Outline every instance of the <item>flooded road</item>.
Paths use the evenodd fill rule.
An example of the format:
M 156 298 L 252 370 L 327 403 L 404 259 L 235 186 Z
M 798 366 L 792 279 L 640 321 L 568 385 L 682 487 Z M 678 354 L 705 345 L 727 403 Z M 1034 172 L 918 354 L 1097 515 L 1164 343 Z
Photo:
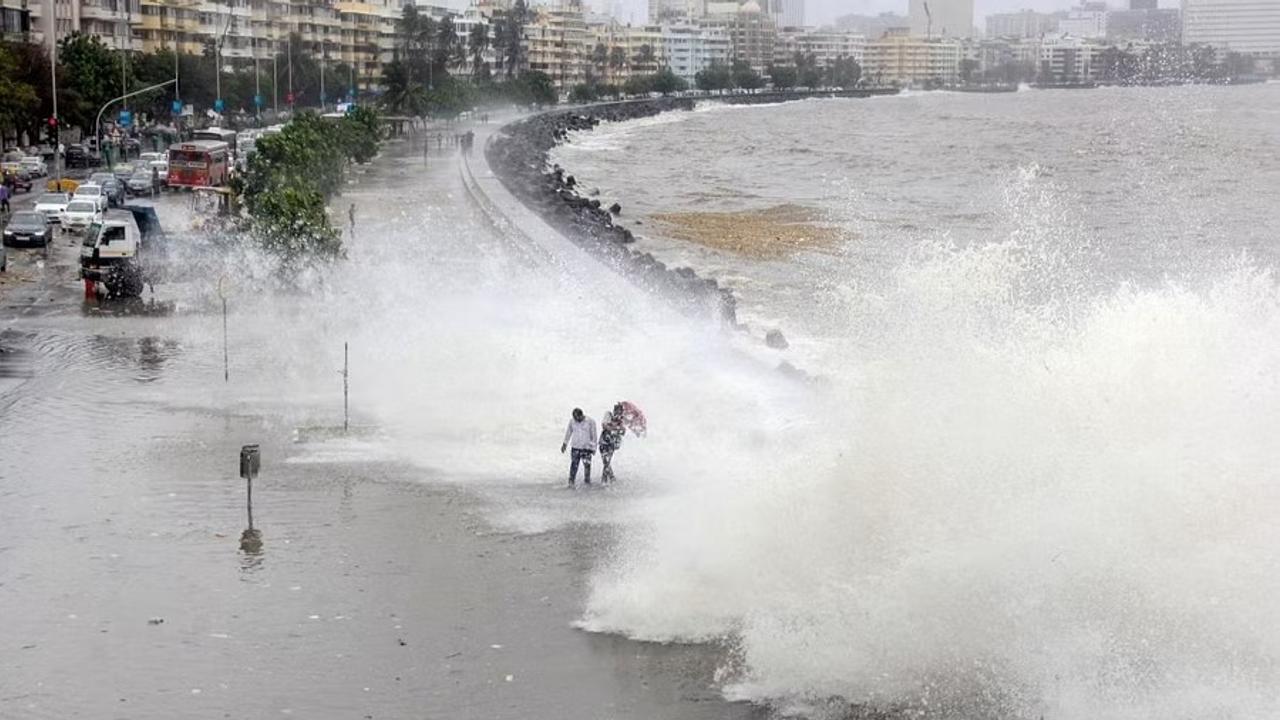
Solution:
M 538 274 L 504 252 L 504 241 L 468 203 L 450 151 L 422 157 L 421 145 L 406 140 L 361 174 L 334 207 L 358 206 L 346 266 L 306 294 L 271 293 L 232 281 L 229 293 L 229 382 L 223 382 L 222 320 L 214 281 L 195 279 L 157 285 L 154 298 L 126 312 L 84 304 L 66 247 L 20 257 L 15 265 L 36 281 L 6 288 L 0 318 L 0 650 L 0 718 L 746 718 L 760 711 L 719 699 L 712 676 L 724 657 L 712 647 L 648 644 L 577 630 L 591 569 L 616 550 L 613 531 L 593 521 L 620 503 L 558 492 L 560 407 L 524 412 L 545 402 L 497 387 L 506 347 L 522 368 L 554 365 L 561 339 L 521 338 L 518 300 Z M 254 520 L 264 539 L 260 551 L 241 551 L 246 486 L 236 475 L 239 448 L 260 442 L 264 469 L 254 488 Z M 344 438 L 325 431 L 341 424 L 341 342 L 352 341 L 354 437 Z M 187 213 L 183 199 L 165 196 L 157 208 L 178 243 Z M 510 439 L 496 444 L 488 427 L 503 403 L 511 412 Z M 454 303 L 480 285 L 486 302 Z M 419 339 L 449 337 L 448 348 Z M 471 359 L 445 366 L 458 353 Z

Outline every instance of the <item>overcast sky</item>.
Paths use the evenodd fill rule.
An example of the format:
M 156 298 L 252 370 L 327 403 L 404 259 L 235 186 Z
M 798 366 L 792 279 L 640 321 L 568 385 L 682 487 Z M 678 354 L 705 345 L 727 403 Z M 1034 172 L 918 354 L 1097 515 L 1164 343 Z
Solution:
M 806 24 L 814 25 L 829 22 L 838 16 L 851 13 L 864 14 L 878 14 L 882 12 L 892 12 L 906 13 L 907 0 L 806 0 Z M 991 13 L 1012 11 L 1025 8 L 1045 11 L 1066 9 L 1079 3 L 1073 0 L 975 0 L 975 23 L 979 28 L 984 25 L 982 18 Z M 622 0 L 621 4 L 625 15 L 624 20 L 643 21 L 647 13 L 647 0 Z M 606 11 L 612 8 L 614 0 L 587 0 L 589 4 Z M 1127 7 L 1127 0 L 1109 0 L 1109 5 L 1115 8 Z M 1161 0 L 1161 6 L 1177 7 L 1178 0 Z

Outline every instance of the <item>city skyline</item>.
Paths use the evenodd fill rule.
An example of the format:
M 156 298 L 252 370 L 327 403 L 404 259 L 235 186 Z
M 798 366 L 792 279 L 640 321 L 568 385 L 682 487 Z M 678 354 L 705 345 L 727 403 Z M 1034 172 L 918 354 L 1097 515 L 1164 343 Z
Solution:
M 806 24 L 820 25 L 834 21 L 838 17 L 850 14 L 863 14 L 874 15 L 886 12 L 894 12 L 906 16 L 908 9 L 908 0 L 806 0 L 805 10 Z M 1067 10 L 1080 4 L 1080 0 L 975 0 L 974 21 L 981 28 L 984 16 L 996 13 L 1011 12 L 1024 9 L 1043 11 Z M 610 12 L 615 4 L 621 6 L 624 16 L 619 19 L 625 22 L 644 22 L 647 15 L 648 0 L 623 0 L 617 4 L 612 0 L 587 0 L 588 5 L 599 12 Z M 1180 0 L 1159 0 L 1160 7 L 1180 7 Z M 1108 4 L 1116 9 L 1127 7 L 1127 0 L 1110 0 Z M 455 2 L 465 2 L 465 0 L 450 0 L 451 4 Z

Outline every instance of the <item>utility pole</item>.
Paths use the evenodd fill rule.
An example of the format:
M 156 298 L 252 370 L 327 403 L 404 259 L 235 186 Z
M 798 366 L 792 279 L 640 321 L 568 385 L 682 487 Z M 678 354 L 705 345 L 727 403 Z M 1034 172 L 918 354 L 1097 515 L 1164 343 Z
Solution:
M 326 102 L 325 91 L 325 64 L 327 49 L 327 43 L 322 39 L 321 44 L 320 79 L 320 103 L 321 113 L 324 114 Z
M 272 84 L 273 94 L 273 112 L 276 117 L 276 122 L 278 122 L 279 109 L 278 108 L 278 37 L 273 33 L 272 51 L 273 53 L 273 80 Z
M 55 121 L 54 154 L 55 175 L 58 185 L 57 190 L 61 192 L 62 169 L 61 136 L 61 126 L 58 115 L 57 66 L 58 58 L 57 54 L 58 50 L 56 34 L 56 18 L 53 24 L 55 28 L 55 35 L 51 53 L 51 76 L 53 115 Z M 55 12 L 51 5 L 49 13 Z
M 344 369 L 342 373 L 343 377 L 344 405 L 344 434 L 349 431 L 349 364 L 348 343 L 344 342 Z
M 260 76 L 259 58 L 256 45 L 256 31 L 251 36 L 251 45 L 254 57 L 255 81 L 255 95 L 254 99 L 255 113 L 255 118 L 260 122 L 261 107 Z
M 287 38 L 287 52 L 288 88 L 288 103 L 292 112 L 294 102 L 294 93 L 292 67 L 292 38 L 291 34 Z

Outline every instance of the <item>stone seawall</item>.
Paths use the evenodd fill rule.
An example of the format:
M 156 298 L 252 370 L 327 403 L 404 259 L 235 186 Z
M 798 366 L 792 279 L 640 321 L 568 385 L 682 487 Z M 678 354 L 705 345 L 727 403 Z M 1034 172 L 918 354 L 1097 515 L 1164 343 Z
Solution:
M 716 96 L 707 98 L 667 97 L 608 103 L 549 111 L 508 124 L 489 142 L 485 150 L 488 164 L 510 192 L 573 242 L 648 291 L 664 296 L 684 312 L 700 315 L 712 313 L 728 324 L 737 326 L 736 303 L 732 292 L 688 267 L 671 268 L 648 253 L 633 250 L 634 234 L 615 219 L 626 210 L 616 203 L 605 208 L 598 199 L 582 194 L 575 178 L 561 167 L 548 167 L 548 152 L 566 139 L 571 131 L 590 130 L 603 121 L 617 122 L 649 117 L 671 111 L 692 111 L 699 100 L 739 104 L 768 104 L 818 97 L 857 97 L 895 93 L 897 89 L 863 89 L 854 91 L 799 93 L 765 93 Z

